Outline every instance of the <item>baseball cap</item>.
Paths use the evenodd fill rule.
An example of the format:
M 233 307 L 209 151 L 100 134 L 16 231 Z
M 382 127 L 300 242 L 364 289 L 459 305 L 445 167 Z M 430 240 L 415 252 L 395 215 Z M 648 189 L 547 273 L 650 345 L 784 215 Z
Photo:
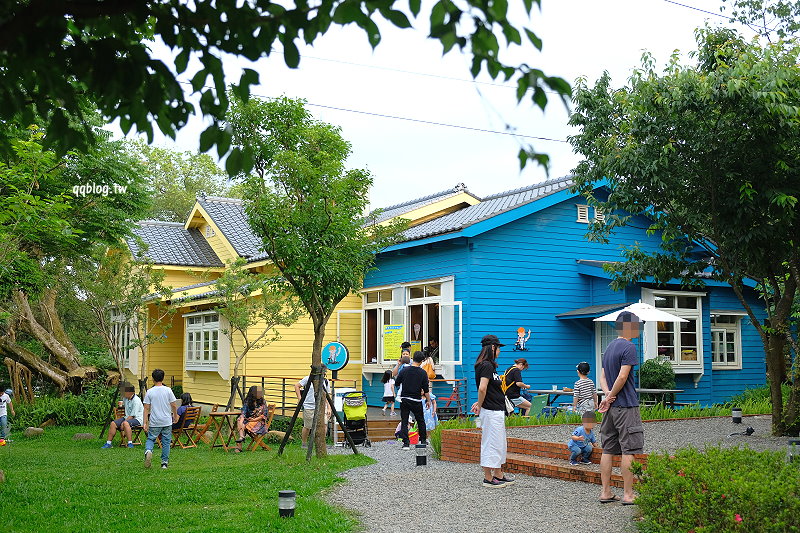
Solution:
M 622 311 L 617 315 L 616 322 L 619 323 L 640 323 L 641 319 L 635 314 L 629 311 Z
M 506 345 L 500 342 L 497 336 L 492 334 L 488 334 L 483 337 L 481 341 L 481 345 L 484 346 L 494 345 L 499 346 L 504 346 Z

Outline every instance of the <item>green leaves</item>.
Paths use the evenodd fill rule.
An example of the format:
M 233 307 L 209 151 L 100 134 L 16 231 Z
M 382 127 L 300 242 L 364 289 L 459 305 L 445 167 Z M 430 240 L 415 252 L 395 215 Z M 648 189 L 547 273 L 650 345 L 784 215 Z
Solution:
M 93 2 L 82 8 L 81 17 L 74 16 L 68 3 L 51 4 L 46 21 L 29 15 L 26 1 L 8 6 L 0 23 L 0 112 L 0 122 L 18 119 L 32 124 L 35 112 L 50 119 L 46 138 L 60 156 L 72 149 L 84 150 L 97 140 L 81 117 L 81 95 L 90 95 L 107 121 L 118 120 L 124 132 L 143 132 L 152 140 L 155 127 L 172 138 L 196 111 L 175 76 L 190 80 L 193 93 L 200 93 L 200 112 L 213 122 L 219 122 L 228 110 L 225 87 L 229 84 L 222 67 L 222 58 L 229 54 L 255 61 L 271 53 L 279 40 L 287 67 L 298 68 L 300 61 L 299 40 L 311 45 L 333 25 L 357 24 L 365 33 L 370 46 L 377 47 L 382 37 L 375 20 L 378 15 L 400 29 L 412 28 L 410 17 L 422 16 L 422 0 L 409 0 L 407 10 L 400 0 L 323 0 L 313 4 L 303 1 L 285 6 L 273 1 L 234 3 L 211 0 L 165 0 L 158 2 L 138 2 L 122 12 L 108 2 Z M 505 61 L 497 38 L 502 34 L 506 45 L 521 45 L 523 31 L 532 45 L 540 51 L 542 44 L 534 32 L 509 20 L 509 0 L 437 0 L 430 9 L 430 38 L 440 41 L 444 54 L 456 48 L 468 53 L 473 78 L 485 71 L 491 78 L 520 79 L 528 76 L 530 68 Z M 548 96 L 536 86 L 542 81 L 565 101 L 569 94 L 565 83 L 550 84 L 543 74 L 518 86 L 520 101 L 529 89 L 535 106 L 544 107 Z M 245 69 L 232 89 L 238 98 L 246 102 L 250 86 L 260 81 L 255 71 Z M 172 66 L 153 57 L 147 43 L 160 38 L 175 54 Z M 205 133 L 202 147 L 226 154 L 225 137 Z M 10 136 L 0 131 L 0 154 L 10 154 Z M 239 160 L 247 171 L 247 161 L 235 155 L 229 168 L 239 168 Z M 539 0 L 524 0 L 524 9 L 529 13 Z M 202 64 L 193 72 L 193 56 Z M 77 122 L 64 121 L 65 116 L 80 118 Z

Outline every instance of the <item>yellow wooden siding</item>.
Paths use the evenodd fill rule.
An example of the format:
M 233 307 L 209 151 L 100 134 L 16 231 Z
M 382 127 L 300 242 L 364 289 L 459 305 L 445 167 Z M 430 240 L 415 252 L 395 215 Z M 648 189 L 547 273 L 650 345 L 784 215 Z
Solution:
M 240 375 L 286 377 L 299 379 L 310 372 L 313 338 L 313 328 L 309 317 L 303 317 L 292 326 L 282 330 L 280 339 L 262 348 L 250 352 L 242 363 Z M 196 401 L 211 404 L 215 403 L 226 404 L 229 394 L 230 384 L 216 372 L 184 371 L 184 390 L 190 392 Z M 361 352 L 361 331 L 360 314 L 347 315 L 343 313 L 340 332 L 342 341 L 349 349 L 351 360 L 359 360 Z M 361 389 L 361 364 L 350 364 L 338 374 L 340 379 L 353 380 L 357 388 Z M 361 298 L 352 294 L 337 307 L 337 311 L 361 309 Z M 325 343 L 336 340 L 336 311 L 326 328 Z M 242 338 L 234 338 L 237 349 L 241 350 Z M 231 350 L 231 376 L 235 360 L 233 350 Z M 343 383 L 339 386 L 352 386 L 347 383 Z
M 164 268 L 165 276 L 163 283 L 166 287 L 171 287 L 174 289 L 217 279 L 221 274 L 220 272 L 212 271 L 199 267 L 195 269 L 188 267 L 177 267 L 181 269 L 171 268 Z

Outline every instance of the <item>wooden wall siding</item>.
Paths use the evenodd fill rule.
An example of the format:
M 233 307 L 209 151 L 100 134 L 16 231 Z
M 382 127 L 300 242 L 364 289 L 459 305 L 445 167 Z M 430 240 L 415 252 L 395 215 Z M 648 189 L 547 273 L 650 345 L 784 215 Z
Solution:
M 455 299 L 463 301 L 464 347 L 464 365 L 457 367 L 456 376 L 468 378 L 470 403 L 476 398 L 473 365 L 482 335 L 494 332 L 505 344 L 499 360 L 499 370 L 504 370 L 519 356 L 525 357 L 531 366 L 523 375 L 525 382 L 537 388 L 571 386 L 576 379 L 575 365 L 582 360 L 593 362 L 595 358 L 594 333 L 574 321 L 555 319 L 556 314 L 590 305 L 638 301 L 641 297 L 641 288 L 633 285 L 622 292 L 610 291 L 609 280 L 578 274 L 576 260 L 621 261 L 623 245 L 638 244 L 647 251 L 658 250 L 660 237 L 646 235 L 646 221 L 640 220 L 615 232 L 607 244 L 586 241 L 587 226 L 576 222 L 576 203 L 582 203 L 573 198 L 469 239 L 461 239 L 431 247 L 414 248 L 382 255 L 378 258 L 376 270 L 368 274 L 365 286 L 370 287 L 451 275 L 455 276 Z M 679 383 L 687 390 L 689 398 L 708 403 L 721 396 L 712 391 L 709 302 L 704 300 L 704 353 L 706 374 L 696 390 L 692 381 Z M 725 394 L 729 395 L 734 388 L 741 389 L 759 371 L 763 373 L 763 363 L 760 368 L 748 368 L 747 377 L 730 376 Z M 518 326 L 533 330 L 528 352 L 513 352 Z M 378 378 L 364 384 L 374 405 L 379 404 L 382 392 Z M 760 349 L 750 354 L 752 342 L 748 341 L 746 361 L 764 360 Z M 719 293 L 731 293 L 730 289 L 718 288 Z M 740 308 L 732 303 L 725 308 Z
M 297 378 L 298 380 L 310 372 L 313 330 L 310 318 L 304 317 L 290 327 L 282 330 L 280 339 L 247 355 L 242 364 L 240 374 L 258 376 L 262 375 Z M 184 390 L 192 393 L 193 399 L 203 403 L 226 403 L 231 385 L 216 372 L 184 371 Z M 342 315 L 341 340 L 350 350 L 351 361 L 359 359 L 361 351 L 360 322 L 354 318 L 359 315 Z M 352 363 L 339 373 L 339 379 L 353 379 L 357 388 L 360 384 L 361 372 L 361 364 Z M 341 304 L 336 310 L 361 309 L 361 298 L 351 294 Z M 325 343 L 336 340 L 336 314 L 334 314 L 326 329 Z M 233 352 L 231 352 L 231 376 L 235 361 Z M 240 337 L 234 340 L 240 350 L 242 345 L 242 341 Z M 183 350 L 181 345 L 180 357 L 183 358 Z
M 741 317 L 742 370 L 713 370 L 713 392 L 711 400 L 715 402 L 723 402 L 742 391 L 743 388 L 753 388 L 766 383 L 766 363 L 760 336 L 748 316 Z M 714 288 L 709 294 L 709 310 L 723 310 L 742 309 L 738 299 L 731 290 L 723 290 Z M 764 319 L 764 311 L 755 297 L 750 297 L 748 302 L 760 320 Z
M 173 268 L 169 268 L 165 269 L 166 273 L 163 284 L 174 289 L 213 280 L 219 277 L 220 273 L 216 272 L 206 272 L 200 267 L 192 269 L 191 267 L 180 267 L 186 270 L 177 270 Z M 193 274 L 188 271 L 193 271 Z

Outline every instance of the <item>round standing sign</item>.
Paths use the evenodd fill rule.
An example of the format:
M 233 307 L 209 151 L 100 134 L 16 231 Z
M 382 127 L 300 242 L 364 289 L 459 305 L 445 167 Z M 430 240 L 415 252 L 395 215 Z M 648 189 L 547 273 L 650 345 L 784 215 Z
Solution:
M 342 369 L 349 363 L 349 353 L 345 345 L 339 342 L 333 342 L 326 344 L 322 351 L 322 360 L 330 371 L 337 371 Z

